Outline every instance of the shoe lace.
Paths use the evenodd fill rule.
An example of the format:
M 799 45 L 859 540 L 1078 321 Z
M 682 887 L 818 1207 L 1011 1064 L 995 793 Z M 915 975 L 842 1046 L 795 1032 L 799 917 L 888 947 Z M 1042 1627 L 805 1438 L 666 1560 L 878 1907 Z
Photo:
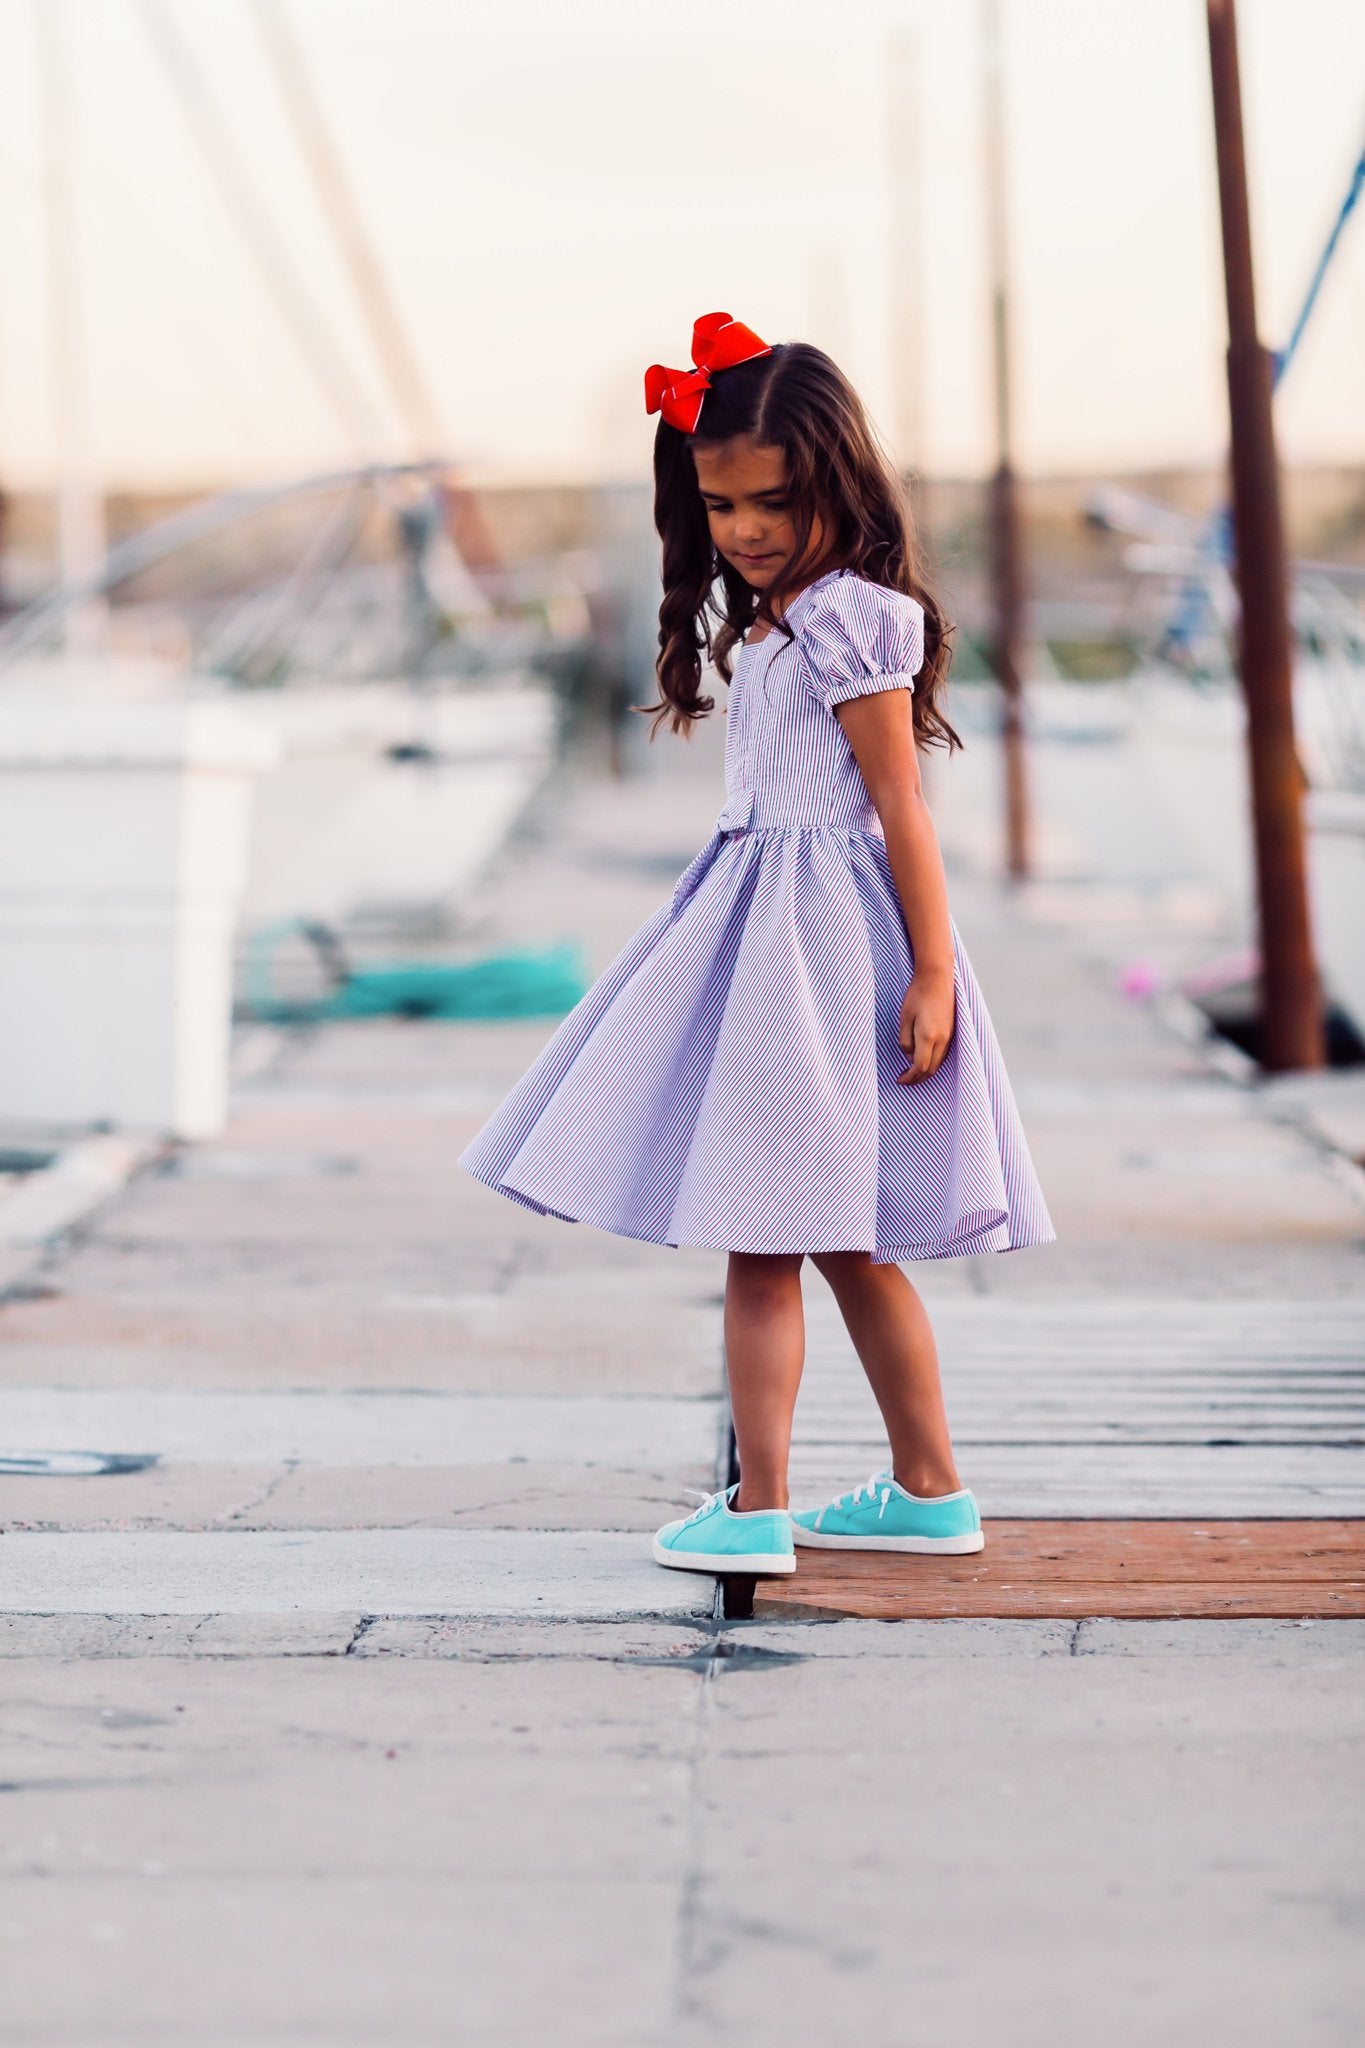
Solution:
M 878 1519 L 882 1517 L 891 1495 L 890 1479 L 892 1474 L 887 1469 L 873 1474 L 865 1481 L 841 1495 L 822 1510 L 817 1526 L 821 1525 L 824 1515 L 832 1510 L 851 1510 L 865 1503 L 869 1505 L 879 1500 Z
M 728 1500 L 730 1490 L 728 1487 L 709 1492 L 685 1486 L 682 1491 L 689 1497 L 698 1501 L 702 1504 L 685 1518 L 685 1526 L 696 1522 L 711 1511 L 718 1502 Z

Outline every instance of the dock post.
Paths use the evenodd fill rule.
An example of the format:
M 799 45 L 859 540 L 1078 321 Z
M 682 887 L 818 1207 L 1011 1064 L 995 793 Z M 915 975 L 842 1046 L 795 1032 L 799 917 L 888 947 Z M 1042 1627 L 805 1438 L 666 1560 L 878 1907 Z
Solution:
M 1001 691 L 1000 727 L 1004 782 L 1006 865 L 1011 881 L 1025 880 L 1031 872 L 1031 836 L 1021 655 L 1024 609 L 1022 551 L 1012 454 L 1007 214 L 1002 43 L 999 0 L 986 0 L 982 56 L 983 112 L 997 460 L 991 486 L 989 527 L 994 616 L 991 663 Z
M 1261 1064 L 1270 1071 L 1318 1068 L 1325 1060 L 1322 1006 L 1310 927 L 1303 811 L 1303 776 L 1294 741 L 1293 646 L 1288 612 L 1286 562 L 1272 413 L 1273 358 L 1258 339 L 1238 60 L 1235 0 L 1206 0 L 1229 337 L 1227 356 L 1237 586 L 1239 594 L 1239 666 L 1246 709 L 1262 976 Z

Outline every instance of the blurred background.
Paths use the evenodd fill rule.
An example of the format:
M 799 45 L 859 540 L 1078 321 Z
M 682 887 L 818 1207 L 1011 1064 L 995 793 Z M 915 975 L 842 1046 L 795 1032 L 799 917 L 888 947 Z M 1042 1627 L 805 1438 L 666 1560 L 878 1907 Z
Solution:
M 769 337 L 819 342 L 848 370 L 911 484 L 927 550 L 957 628 L 952 713 L 969 747 L 932 771 L 945 842 L 960 863 L 1031 880 L 1035 915 L 1083 916 L 1132 997 L 1195 1005 L 1244 1050 L 1258 1049 L 1255 896 L 1229 544 L 1223 277 L 1204 9 L 1189 0 L 1039 0 L 1025 7 L 869 0 L 838 20 L 813 0 L 735 0 L 678 11 L 638 0 L 149 0 L 0 0 L 0 774 L 8 812 L 0 937 L 5 1036 L 0 1116 L 208 1133 L 223 1120 L 229 1024 L 384 1010 L 453 1015 L 564 1009 L 591 968 L 568 941 L 520 957 L 482 947 L 475 881 L 557 774 L 646 777 L 682 743 L 646 740 L 657 585 L 640 374 L 648 361 L 685 362 L 695 315 L 724 307 Z M 1329 1059 L 1356 1063 L 1365 1049 L 1365 374 L 1365 237 L 1354 219 L 1365 111 L 1365 16 L 1352 0 L 1248 0 L 1241 12 L 1242 80 L 1262 331 L 1283 354 L 1276 404 L 1295 654 L 1294 690 Z M 1007 832 L 1000 755 L 1000 676 L 1016 673 L 1028 810 Z M 998 477 L 1006 473 L 1018 602 L 1002 605 Z M 721 797 L 718 744 L 694 746 Z

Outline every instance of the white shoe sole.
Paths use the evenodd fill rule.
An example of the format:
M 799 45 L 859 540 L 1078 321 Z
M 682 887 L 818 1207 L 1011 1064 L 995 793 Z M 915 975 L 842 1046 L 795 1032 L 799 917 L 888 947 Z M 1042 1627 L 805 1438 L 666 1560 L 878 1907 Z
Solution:
M 681 1553 L 664 1546 L 655 1538 L 653 1544 L 654 1562 L 666 1567 L 720 1575 L 739 1573 L 759 1575 L 779 1575 L 795 1572 L 797 1562 L 794 1556 L 785 1557 L 769 1554 L 738 1554 L 724 1557 L 708 1556 L 698 1553 Z
M 950 1537 L 860 1537 L 820 1533 L 798 1524 L 793 1526 L 793 1539 L 796 1545 L 804 1547 L 901 1553 L 963 1555 L 981 1551 L 985 1546 L 984 1532 L 976 1531 Z

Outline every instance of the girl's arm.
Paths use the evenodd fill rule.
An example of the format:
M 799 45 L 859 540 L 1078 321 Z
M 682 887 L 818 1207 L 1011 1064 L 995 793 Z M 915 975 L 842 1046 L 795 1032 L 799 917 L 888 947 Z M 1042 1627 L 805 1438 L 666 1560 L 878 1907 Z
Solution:
M 913 731 L 911 691 L 892 688 L 848 699 L 835 707 L 883 827 L 890 864 L 914 956 L 914 975 L 902 1007 L 899 1039 L 911 1062 L 899 1079 L 909 1083 L 932 1074 L 946 1054 L 954 1026 L 954 954 L 944 869 L 935 829 L 923 792 Z

